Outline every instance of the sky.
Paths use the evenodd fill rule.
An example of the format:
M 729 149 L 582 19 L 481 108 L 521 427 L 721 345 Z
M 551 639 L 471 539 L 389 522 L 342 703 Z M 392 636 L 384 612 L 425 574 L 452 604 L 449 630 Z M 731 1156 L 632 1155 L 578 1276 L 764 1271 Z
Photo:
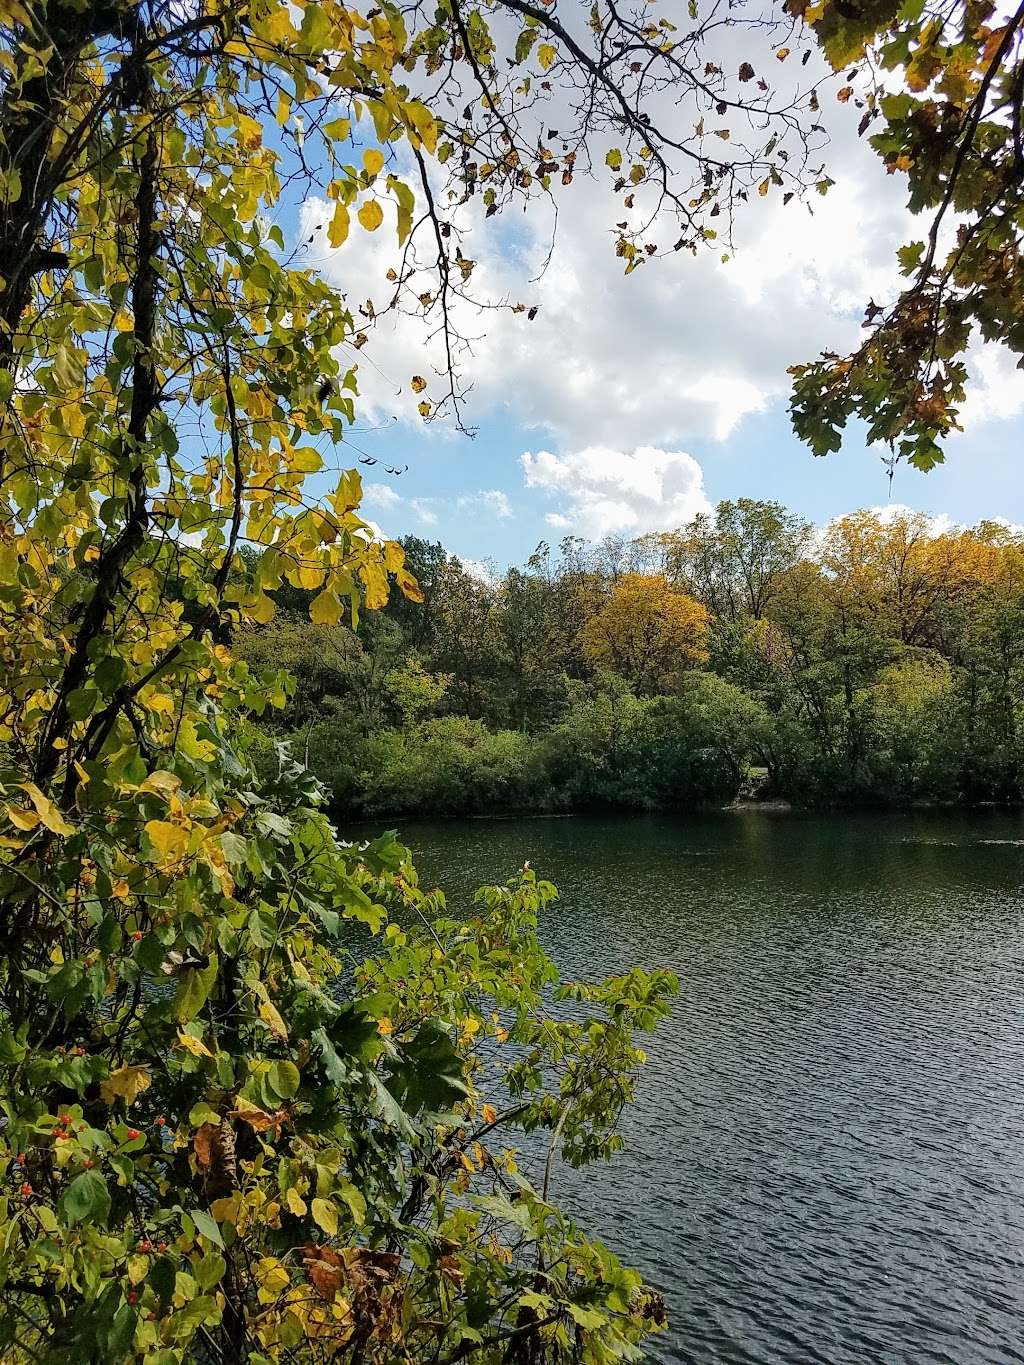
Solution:
M 472 280 L 477 297 L 537 304 L 537 316 L 463 307 L 458 322 L 473 344 L 459 359 L 463 377 L 471 386 L 464 411 L 472 439 L 443 423 L 424 425 L 409 379 L 416 373 L 428 378 L 427 396 L 440 387 L 438 345 L 412 317 L 388 318 L 371 330 L 368 344 L 355 355 L 361 396 L 349 443 L 333 451 L 329 464 L 348 468 L 361 452 L 380 461 L 364 468 L 364 514 L 389 535 L 414 534 L 441 541 L 462 559 L 500 569 L 525 559 L 540 541 L 674 529 L 726 497 L 774 498 L 817 524 L 861 507 L 897 503 L 962 525 L 997 516 L 1023 523 L 1024 378 L 1002 351 L 981 348 L 970 356 L 973 387 L 962 417 L 964 430 L 947 444 L 945 464 L 926 474 L 898 467 L 891 484 L 879 454 L 852 428 L 841 453 L 816 460 L 791 432 L 787 413 L 788 365 L 854 346 L 869 297 L 884 302 L 896 289 L 895 249 L 925 233 L 906 213 L 904 177 L 890 176 L 856 129 L 859 111 L 834 99 L 838 83 L 821 94 L 830 140 L 824 158 L 834 187 L 827 196 L 783 206 L 780 193 L 748 204 L 737 221 L 735 248 L 723 263 L 720 243 L 697 258 L 685 253 L 652 260 L 626 279 L 609 230 L 619 211 L 602 178 L 579 177 L 561 196 L 556 230 L 543 203 L 530 215 L 465 222 L 464 252 L 479 261 Z M 300 206 L 294 231 L 311 245 L 308 260 L 355 301 L 376 291 L 398 255 L 393 234 L 355 232 L 338 252 L 326 246 L 327 205 L 313 198 Z

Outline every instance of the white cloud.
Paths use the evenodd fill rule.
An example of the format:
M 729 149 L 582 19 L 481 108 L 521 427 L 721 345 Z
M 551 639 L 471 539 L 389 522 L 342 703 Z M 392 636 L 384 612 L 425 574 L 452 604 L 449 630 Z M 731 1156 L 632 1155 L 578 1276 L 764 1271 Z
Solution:
M 477 510 L 490 513 L 500 518 L 510 518 L 513 514 L 513 510 L 506 494 L 502 490 L 482 490 L 477 493 L 460 496 L 457 501 L 457 505 L 460 510 Z
M 481 559 L 458 556 L 460 562 L 464 570 L 469 576 L 486 585 L 490 585 L 497 582 L 498 575 L 492 562 Z
M 699 438 L 725 439 L 748 416 L 783 401 L 790 390 L 786 366 L 857 342 L 863 307 L 871 296 L 883 299 L 898 285 L 894 249 L 909 236 L 903 179 L 886 176 L 877 155 L 855 134 L 857 114 L 833 103 L 820 115 L 832 123 L 833 142 L 824 155 L 836 185 L 824 198 L 812 192 L 809 207 L 782 204 L 780 192 L 740 205 L 727 264 L 721 261 L 724 241 L 695 257 L 686 251 L 653 259 L 627 278 L 610 245 L 609 227 L 624 211 L 603 180 L 580 175 L 562 196 L 554 251 L 546 270 L 550 224 L 542 201 L 514 227 L 501 216 L 486 221 L 475 204 L 451 213 L 464 253 L 477 261 L 472 282 L 475 297 L 538 304 L 536 319 L 454 302 L 456 328 L 472 342 L 459 358 L 464 377 L 471 385 L 467 413 L 470 424 L 490 412 L 544 432 L 552 445 L 570 450 L 602 444 L 625 449 L 644 444 L 669 450 Z M 359 383 L 368 411 L 418 423 L 410 380 L 414 373 L 428 378 L 427 398 L 439 398 L 445 357 L 436 324 L 388 314 L 371 328 L 369 345 L 349 358 L 359 365 Z M 314 239 L 312 262 L 351 296 L 353 307 L 370 293 L 379 307 L 392 292 L 384 277 L 398 256 L 390 221 L 374 235 L 355 231 L 337 253 L 322 247 L 330 208 L 313 199 L 301 209 L 302 232 Z M 666 221 L 653 236 L 661 250 L 670 246 L 672 227 Z
M 372 482 L 364 485 L 363 492 L 364 504 L 393 512 L 404 507 L 425 526 L 434 526 L 438 524 L 446 507 L 451 505 L 447 500 L 437 497 L 424 497 L 404 498 L 389 484 Z M 460 512 L 470 512 L 478 516 L 486 516 L 506 519 L 513 516 L 513 510 L 507 494 L 499 489 L 483 489 L 476 492 L 459 495 L 454 502 L 454 507 Z
M 641 446 L 630 453 L 597 445 L 559 455 L 546 450 L 524 453 L 521 458 L 526 484 L 560 499 L 566 510 L 547 515 L 548 524 L 562 528 L 571 528 L 594 540 L 617 531 L 640 535 L 648 531 L 673 529 L 712 509 L 704 489 L 702 467 L 685 452 Z
M 369 483 L 363 485 L 363 502 L 369 505 L 385 508 L 392 508 L 403 502 L 400 496 L 389 484 L 375 483 Z
M 980 346 L 969 355 L 968 364 L 970 375 L 966 400 L 961 409 L 960 418 L 961 424 L 966 432 L 993 420 L 1010 420 L 1024 413 L 1024 373 L 1016 367 L 1016 360 L 1004 346 L 993 343 Z

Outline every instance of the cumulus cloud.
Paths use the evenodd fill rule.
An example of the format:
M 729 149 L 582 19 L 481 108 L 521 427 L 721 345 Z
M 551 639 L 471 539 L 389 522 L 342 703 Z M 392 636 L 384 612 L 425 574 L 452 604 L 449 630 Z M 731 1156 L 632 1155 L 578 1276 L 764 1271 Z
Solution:
M 596 539 L 615 532 L 641 534 L 649 531 L 674 529 L 712 508 L 704 490 L 703 471 L 697 461 L 686 452 L 643 446 L 628 452 L 595 444 L 559 455 L 547 450 L 523 453 L 521 461 L 527 487 L 539 489 L 561 502 L 562 508 L 547 516 L 548 524 Z
M 457 500 L 457 508 L 462 511 L 480 511 L 491 514 L 500 518 L 510 518 L 513 514 L 513 510 L 507 496 L 503 491 L 496 489 L 490 489 L 471 494 L 460 496 Z
M 363 500 L 365 505 L 380 508 L 390 512 L 405 509 L 426 526 L 436 526 L 445 507 L 453 505 L 459 512 L 470 512 L 476 515 L 506 519 L 513 516 L 513 509 L 506 493 L 499 489 L 482 489 L 472 493 L 461 494 L 451 503 L 439 497 L 415 497 L 407 499 L 399 494 L 390 484 L 371 482 L 363 486 Z
M 1024 413 L 1024 372 L 1018 369 L 1013 355 L 1003 346 L 992 343 L 980 346 L 969 355 L 968 364 L 971 381 L 968 386 L 967 398 L 961 409 L 960 421 L 965 433 L 994 420 L 1012 420 Z
M 553 252 L 547 265 L 551 225 L 542 202 L 514 226 L 501 216 L 486 221 L 473 204 L 451 212 L 466 255 L 476 260 L 472 289 L 480 300 L 519 300 L 538 307 L 535 318 L 476 308 L 462 299 L 453 306 L 456 328 L 472 342 L 458 359 L 470 388 L 467 411 L 471 422 L 496 413 L 544 433 L 544 441 L 571 450 L 603 444 L 624 450 L 642 444 L 671 450 L 700 438 L 725 439 L 747 417 L 784 400 L 789 388 L 788 365 L 857 342 L 863 306 L 871 296 L 882 300 L 898 286 L 894 249 L 909 236 L 904 182 L 885 175 L 876 156 L 856 134 L 856 118 L 835 104 L 820 116 L 831 120 L 833 140 L 824 157 L 836 184 L 828 195 L 784 206 L 778 193 L 738 208 L 735 249 L 660 255 L 627 278 L 611 249 L 608 228 L 623 211 L 602 177 L 591 180 L 581 173 L 563 198 Z M 368 345 L 349 358 L 359 365 L 359 385 L 369 412 L 419 423 L 410 380 L 415 373 L 428 379 L 427 398 L 440 391 L 445 352 L 435 317 L 429 323 L 390 313 L 372 327 Z M 399 256 L 390 219 L 371 235 L 355 230 L 338 252 L 326 248 L 324 228 L 332 207 L 315 198 L 302 206 L 301 223 L 316 265 L 358 305 L 370 293 L 379 306 L 391 293 L 385 277 Z
M 365 504 L 383 508 L 392 508 L 402 503 L 402 499 L 396 491 L 389 484 L 375 483 L 368 483 L 363 485 L 363 500 Z

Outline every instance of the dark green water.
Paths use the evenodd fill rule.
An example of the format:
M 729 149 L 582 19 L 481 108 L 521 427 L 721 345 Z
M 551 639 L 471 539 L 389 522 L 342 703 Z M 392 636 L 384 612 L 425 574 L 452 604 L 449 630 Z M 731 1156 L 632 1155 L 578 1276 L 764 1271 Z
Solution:
M 640 1099 L 626 1121 L 627 1150 L 612 1165 L 561 1175 L 561 1197 L 666 1293 L 673 1321 L 652 1354 L 658 1359 L 689 1362 L 976 1363 L 1024 1361 L 1024 818 L 1007 814 L 819 817 L 736 813 L 701 819 L 536 819 L 402 826 L 426 879 L 459 894 L 506 875 L 525 859 L 558 884 L 564 897 L 543 928 L 546 942 L 567 975 L 594 976 L 638 964 L 672 966 L 683 985 L 671 1022 L 650 1043 Z

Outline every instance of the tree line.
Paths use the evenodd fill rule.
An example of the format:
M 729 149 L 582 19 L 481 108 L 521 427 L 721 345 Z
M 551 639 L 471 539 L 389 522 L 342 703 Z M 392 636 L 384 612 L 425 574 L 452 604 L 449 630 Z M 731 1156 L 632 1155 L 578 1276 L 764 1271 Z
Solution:
M 485 582 L 439 544 L 408 536 L 402 543 L 425 600 L 397 600 L 353 628 L 312 625 L 301 590 L 283 589 L 274 622 L 246 633 L 238 648 L 254 668 L 286 667 L 293 676 L 291 704 L 263 726 L 264 762 L 277 763 L 274 742 L 286 737 L 327 785 L 339 814 L 453 814 L 480 810 L 692 807 L 747 795 L 807 805 L 1017 801 L 1022 789 L 1021 709 L 1024 698 L 1024 538 L 1000 522 L 940 530 L 919 513 L 859 511 L 818 530 L 777 503 L 739 498 L 673 532 L 540 545 L 525 565 Z

